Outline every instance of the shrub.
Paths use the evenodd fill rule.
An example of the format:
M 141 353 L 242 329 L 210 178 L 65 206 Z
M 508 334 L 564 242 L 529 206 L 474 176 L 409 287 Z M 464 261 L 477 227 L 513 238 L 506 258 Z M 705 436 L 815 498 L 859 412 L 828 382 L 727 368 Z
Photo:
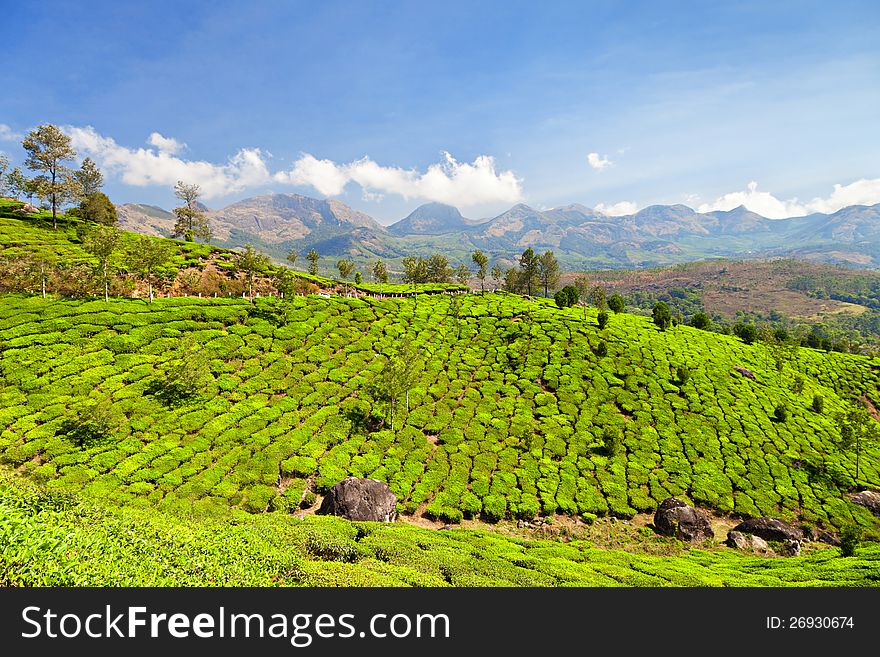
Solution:
M 805 378 L 801 375 L 797 375 L 794 379 L 791 387 L 792 391 L 796 394 L 801 394 L 805 387 Z
M 840 537 L 841 543 L 841 556 L 848 557 L 854 556 L 856 549 L 864 538 L 864 531 L 861 526 L 853 524 L 848 524 L 841 529 Z
M 620 294 L 614 293 L 608 300 L 608 308 L 616 314 L 624 311 L 625 307 L 625 303 L 623 298 Z
M 787 407 L 784 403 L 780 403 L 775 407 L 774 412 L 774 417 L 778 422 L 782 423 L 786 422 L 789 416 L 789 411 Z
M 818 394 L 815 394 L 812 401 L 812 410 L 817 413 L 822 413 L 824 409 L 824 397 Z
M 669 307 L 665 302 L 659 301 L 654 305 L 652 313 L 652 320 L 661 330 L 665 331 L 667 327 L 669 327 L 671 323 L 671 313 Z
M 676 370 L 676 378 L 679 384 L 680 385 L 684 385 L 689 380 L 691 372 L 690 373 L 690 368 L 684 365 L 679 365 Z
M 607 343 L 604 341 L 600 341 L 596 348 L 596 355 L 601 358 L 607 356 L 608 351 L 607 347 Z
M 598 313 L 597 320 L 598 326 L 600 330 L 604 330 L 607 325 L 609 320 L 609 315 L 606 311 L 602 311 Z
M 734 325 L 733 331 L 736 336 L 743 340 L 744 343 L 750 345 L 754 343 L 758 336 L 758 331 L 754 324 L 741 322 L 739 322 Z
M 579 300 L 579 294 L 577 290 L 574 286 L 568 285 L 556 292 L 554 299 L 558 307 L 562 308 L 574 306 Z
M 618 455 L 622 450 L 623 445 L 622 436 L 620 430 L 614 427 L 605 427 L 602 431 L 601 439 L 603 444 L 603 452 L 609 457 Z
M 689 323 L 693 327 L 702 330 L 708 330 L 711 326 L 712 322 L 706 313 L 702 312 L 699 312 L 693 315 Z

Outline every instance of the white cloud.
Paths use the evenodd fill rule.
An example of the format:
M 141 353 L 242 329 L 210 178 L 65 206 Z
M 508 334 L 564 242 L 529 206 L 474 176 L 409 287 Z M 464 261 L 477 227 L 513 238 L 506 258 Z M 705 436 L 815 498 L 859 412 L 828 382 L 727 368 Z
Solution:
M 161 152 L 170 154 L 174 154 L 186 148 L 186 144 L 182 143 L 175 139 L 166 137 L 157 132 L 152 132 L 147 143 L 155 147 Z
M 7 124 L 0 123 L 0 141 L 18 141 L 22 139 L 22 135 L 15 133 Z
M 274 177 L 277 181 L 298 185 L 310 185 L 324 195 L 339 195 L 350 181 L 357 183 L 370 198 L 379 194 L 397 194 L 407 199 L 417 198 L 465 207 L 484 203 L 505 202 L 516 202 L 522 199 L 521 182 L 512 171 L 496 171 L 494 158 L 490 156 L 479 156 L 471 163 L 461 163 L 444 151 L 442 162 L 430 165 L 424 173 L 418 171 L 380 165 L 367 157 L 345 164 L 338 164 L 330 160 L 320 160 L 307 153 L 296 161 L 291 171 L 277 173 Z
M 835 184 L 831 195 L 827 197 L 816 197 L 805 203 L 796 198 L 781 200 L 769 192 L 759 191 L 757 182 L 753 181 L 749 183 L 746 190 L 724 194 L 713 202 L 702 204 L 697 208 L 698 212 L 708 212 L 718 210 L 729 210 L 742 205 L 748 209 L 769 218 L 778 219 L 809 214 L 814 212 L 831 213 L 849 205 L 871 205 L 880 203 L 880 179 L 861 179 L 847 185 Z
M 92 127 L 67 127 L 64 131 L 71 136 L 73 147 L 80 153 L 89 155 L 110 174 L 117 174 L 124 183 L 136 186 L 162 185 L 173 186 L 179 179 L 200 185 L 206 200 L 273 183 L 309 186 L 326 196 L 340 195 L 350 181 L 360 185 L 365 199 L 378 200 L 385 194 L 443 202 L 464 207 L 493 202 L 516 202 L 522 199 L 521 182 L 512 171 L 496 171 L 494 158 L 480 155 L 471 163 L 460 163 L 448 153 L 444 153 L 442 162 L 429 166 L 425 172 L 379 165 L 368 157 L 344 164 L 303 154 L 289 170 L 271 173 L 267 165 L 268 153 L 257 148 L 242 148 L 224 164 L 185 159 L 176 154 L 187 145 L 154 131 L 147 141 L 153 148 L 127 148 L 100 134 Z
M 74 149 L 93 157 L 102 168 L 109 172 L 118 174 L 124 183 L 136 186 L 148 186 L 152 185 L 173 186 L 179 179 L 199 185 L 206 200 L 268 183 L 271 179 L 265 160 L 260 149 L 241 149 L 224 164 L 215 164 L 204 161 L 184 160 L 167 151 L 141 148 L 132 149 L 118 145 L 112 138 L 102 136 L 91 127 L 66 127 L 65 132 L 70 135 Z M 150 136 L 150 143 L 155 145 L 157 136 L 164 140 L 157 132 Z
M 628 201 L 623 201 L 609 205 L 604 203 L 599 203 L 594 209 L 597 211 L 609 216 L 620 216 L 632 214 L 638 211 L 639 207 L 636 203 Z
M 590 167 L 600 172 L 613 165 L 612 161 L 608 159 L 607 155 L 601 158 L 597 152 L 592 152 L 587 155 L 587 161 Z

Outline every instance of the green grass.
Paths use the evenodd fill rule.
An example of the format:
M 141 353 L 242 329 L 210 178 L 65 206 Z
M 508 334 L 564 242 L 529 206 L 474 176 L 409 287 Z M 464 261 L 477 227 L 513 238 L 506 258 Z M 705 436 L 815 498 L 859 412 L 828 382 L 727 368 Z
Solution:
M 714 550 L 682 550 L 679 555 L 662 557 L 595 548 L 583 541 L 522 540 L 492 532 L 456 529 L 435 531 L 402 524 L 356 523 L 329 517 L 309 517 L 303 521 L 281 514 L 254 515 L 238 513 L 227 519 L 188 517 L 129 508 L 106 507 L 72 497 L 43 493 L 0 473 L 0 585 L 37 586 L 513 586 L 877 586 L 880 581 L 880 544 L 861 546 L 853 557 L 841 558 L 837 548 L 824 548 L 798 558 L 763 558 L 745 555 L 725 548 Z

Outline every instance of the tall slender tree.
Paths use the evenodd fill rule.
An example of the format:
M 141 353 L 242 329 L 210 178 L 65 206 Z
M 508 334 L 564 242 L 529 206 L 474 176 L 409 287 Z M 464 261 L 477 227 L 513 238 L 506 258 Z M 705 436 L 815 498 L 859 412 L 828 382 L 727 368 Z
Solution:
M 82 236 L 83 248 L 86 252 L 98 258 L 105 294 L 105 302 L 109 302 L 109 287 L 110 273 L 109 266 L 110 258 L 119 246 L 121 232 L 115 227 L 99 224 L 86 230 Z
M 471 272 L 466 265 L 462 264 L 455 268 L 454 272 L 455 278 L 458 283 L 462 285 L 468 285 L 470 281 L 472 276 Z
M 549 289 L 555 287 L 558 283 L 560 279 L 560 266 L 553 252 L 549 250 L 539 256 L 538 267 L 538 277 L 544 289 L 544 294 L 545 298 L 549 296 Z
M 346 296 L 349 294 L 348 279 L 354 269 L 354 262 L 349 259 L 339 259 L 336 264 L 340 275 L 344 283 L 344 288 Z
M 164 240 L 141 235 L 137 239 L 134 245 L 129 252 L 129 263 L 133 270 L 143 276 L 148 285 L 148 293 L 149 303 L 153 302 L 154 297 L 153 284 L 153 277 L 155 270 L 167 264 L 172 255 L 172 249 L 170 244 Z
M 299 254 L 294 248 L 286 257 L 286 258 L 290 264 L 291 268 L 295 268 L 295 266 L 299 256 Z
M 500 265 L 496 263 L 491 270 L 491 274 L 493 282 L 493 287 L 497 288 L 498 285 L 503 281 L 504 277 L 504 272 Z
M 487 276 L 489 259 L 481 250 L 475 250 L 472 255 L 472 259 L 477 267 L 476 276 L 480 283 L 481 294 L 485 293 L 485 281 Z
M 313 248 L 307 253 L 306 257 L 309 262 L 308 269 L 308 273 L 313 276 L 316 276 L 318 273 L 318 268 L 320 256 L 316 250 Z
M 53 222 L 53 228 L 57 229 L 57 208 L 76 196 L 76 183 L 70 169 L 63 163 L 75 159 L 76 153 L 72 147 L 70 137 L 62 132 L 57 126 L 47 124 L 38 126 L 24 138 L 22 145 L 28 155 L 25 164 L 29 169 L 40 173 L 41 185 L 44 192 L 51 203 Z
M 265 255 L 259 252 L 250 244 L 246 244 L 245 249 L 238 257 L 237 268 L 245 274 L 248 286 L 248 293 L 249 299 L 253 300 L 253 285 L 256 274 L 263 272 L 270 264 L 269 258 Z
M 200 188 L 198 184 L 189 184 L 179 180 L 175 186 L 175 196 L 184 202 L 182 206 L 172 209 L 177 219 L 173 231 L 174 236 L 178 238 L 182 237 L 187 241 L 193 241 L 197 237 L 206 241 L 211 239 L 211 233 L 209 221 L 205 213 L 199 206 Z
M 375 282 L 379 284 L 380 287 L 379 292 L 381 298 L 382 296 L 382 285 L 387 282 L 387 268 L 384 262 L 380 259 L 372 266 L 372 274 Z
M 83 198 L 87 198 L 91 195 L 100 192 L 103 186 L 104 180 L 103 175 L 95 163 L 91 158 L 87 157 L 83 160 L 81 167 L 72 174 L 77 181 L 79 188 L 78 190 Z
M 526 290 L 528 295 L 532 296 L 532 290 L 536 283 L 539 269 L 539 259 L 530 246 L 523 253 L 520 258 L 520 271 L 522 278 L 522 285 Z

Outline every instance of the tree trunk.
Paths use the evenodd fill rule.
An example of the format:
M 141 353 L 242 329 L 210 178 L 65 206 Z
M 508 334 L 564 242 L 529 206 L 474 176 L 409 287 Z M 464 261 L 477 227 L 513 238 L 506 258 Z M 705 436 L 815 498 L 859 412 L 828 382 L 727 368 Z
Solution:
M 149 303 L 153 303 L 153 291 L 151 279 L 151 277 L 148 273 L 148 285 L 149 299 Z
M 45 272 L 45 268 L 41 268 L 41 278 L 42 298 L 45 299 L 46 297 L 46 285 Z
M 56 173 L 55 169 L 53 167 L 52 172 L 52 205 L 53 225 L 53 229 L 57 230 L 56 205 L 56 195 L 55 191 Z
M 104 265 L 104 277 L 105 299 L 105 303 L 109 302 L 109 283 L 107 271 L 108 267 L 108 262 L 105 258 Z

